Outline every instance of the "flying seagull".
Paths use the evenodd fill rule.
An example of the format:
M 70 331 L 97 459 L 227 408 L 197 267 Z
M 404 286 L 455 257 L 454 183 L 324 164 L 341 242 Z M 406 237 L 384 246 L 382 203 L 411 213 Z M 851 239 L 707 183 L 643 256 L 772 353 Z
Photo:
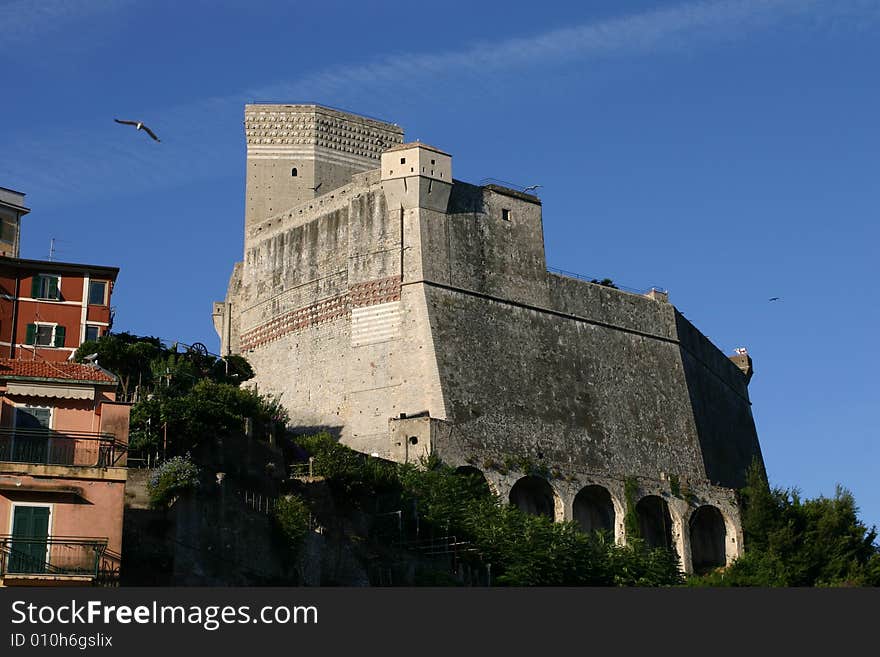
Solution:
M 538 189 L 539 188 L 543 186 L 541 185 L 532 185 L 527 187 L 526 187 L 521 191 L 525 192 L 523 193 Z
M 144 130 L 155 141 L 159 142 L 160 140 L 149 127 L 145 126 L 143 122 L 126 120 L 114 119 L 114 121 L 120 124 L 129 125 L 135 126 L 137 130 Z
M 323 183 L 321 181 L 317 186 L 310 188 L 314 191 L 317 192 L 318 188 L 320 188 Z
M 779 301 L 781 301 L 781 298 L 779 297 L 773 297 L 769 299 L 770 302 Z

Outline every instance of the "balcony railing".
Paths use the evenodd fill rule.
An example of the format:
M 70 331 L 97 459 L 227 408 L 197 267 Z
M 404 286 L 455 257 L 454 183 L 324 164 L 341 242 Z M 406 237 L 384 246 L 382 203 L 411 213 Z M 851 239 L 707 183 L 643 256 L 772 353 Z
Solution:
M 106 550 L 108 542 L 106 538 L 55 537 L 34 538 L 6 535 L 1 535 L 0 540 L 0 577 L 44 575 L 57 576 L 82 576 L 97 577 L 102 556 Z
M 84 467 L 107 467 L 125 464 L 122 460 L 126 453 L 126 446 L 116 441 L 114 435 L 107 433 L 66 431 L 64 432 L 46 429 L 0 428 L 0 461 L 34 464 L 75 466 Z

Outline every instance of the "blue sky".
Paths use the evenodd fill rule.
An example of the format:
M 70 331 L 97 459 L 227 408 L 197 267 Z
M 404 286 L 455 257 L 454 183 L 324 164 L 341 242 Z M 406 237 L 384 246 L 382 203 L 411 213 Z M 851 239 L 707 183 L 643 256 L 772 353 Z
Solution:
M 244 186 L 243 103 L 317 101 L 398 122 L 408 134 L 453 153 L 455 178 L 475 182 L 490 177 L 525 185 L 541 184 L 548 264 L 636 288 L 667 287 L 672 302 L 726 353 L 745 345 L 754 358 L 753 410 L 772 483 L 800 487 L 805 495 L 833 494 L 837 482 L 853 490 L 867 524 L 880 524 L 877 431 L 878 228 L 880 0 L 754 0 L 707 2 L 586 1 L 577 3 L 443 2 L 438 10 L 423 3 L 271 2 L 264 0 L 82 0 L 0 1 L 4 101 L 0 107 L 0 185 L 28 193 L 22 256 L 45 259 L 54 237 L 57 259 L 121 266 L 116 295 L 117 329 L 218 347 L 210 319 L 211 301 L 222 299 L 233 262 L 241 258 Z M 160 135 L 161 145 L 112 121 L 114 117 L 142 119 Z

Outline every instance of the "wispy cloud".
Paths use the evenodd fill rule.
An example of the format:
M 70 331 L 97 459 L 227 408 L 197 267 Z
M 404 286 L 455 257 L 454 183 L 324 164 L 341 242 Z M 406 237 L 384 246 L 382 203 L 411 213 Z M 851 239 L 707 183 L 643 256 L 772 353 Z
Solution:
M 72 22 L 88 20 L 95 15 L 125 8 L 133 4 L 136 0 L 15 0 L 0 6 L 0 24 L 3 30 L 3 42 L 8 45 L 16 45 L 63 28 Z
M 697 48 L 722 41 L 738 39 L 765 28 L 800 22 L 810 28 L 839 27 L 842 21 L 858 26 L 877 18 L 880 0 L 724 0 L 688 4 L 505 40 L 477 43 L 461 49 L 433 52 L 397 52 L 362 63 L 324 70 L 300 78 L 169 108 L 155 108 L 149 112 L 150 125 L 167 136 L 158 149 L 151 144 L 129 141 L 110 147 L 99 131 L 116 129 L 112 123 L 80 126 L 78 130 L 19 141 L 7 147 L 5 162 L 16 169 L 0 172 L 0 177 L 26 190 L 40 190 L 44 201 L 93 197 L 122 189 L 134 192 L 178 185 L 190 180 L 206 179 L 238 170 L 241 145 L 241 105 L 252 100 L 316 100 L 340 105 L 377 108 L 399 103 L 401 98 L 434 92 L 453 79 L 458 89 L 464 79 L 476 80 L 491 74 L 546 68 L 572 61 L 646 54 L 668 49 Z M 68 16 L 70 3 L 53 0 L 55 21 Z M 37 161 L 32 153 L 51 152 L 53 157 Z M 60 173 L 78 172 L 75 183 Z M 94 6 L 108 3 L 92 0 Z M 102 144 L 97 154 L 95 143 Z

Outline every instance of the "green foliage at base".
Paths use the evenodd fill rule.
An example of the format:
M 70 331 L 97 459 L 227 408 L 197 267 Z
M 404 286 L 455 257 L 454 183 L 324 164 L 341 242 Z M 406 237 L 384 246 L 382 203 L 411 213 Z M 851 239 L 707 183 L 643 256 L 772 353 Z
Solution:
M 156 448 L 163 445 L 166 434 L 169 438 L 169 451 L 179 453 L 193 449 L 202 441 L 225 435 L 240 435 L 244 432 L 246 418 L 251 420 L 255 437 L 265 438 L 274 425 L 283 425 L 287 418 L 276 399 L 264 397 L 249 389 L 243 389 L 230 384 L 203 379 L 196 382 L 187 389 L 178 391 L 158 390 L 150 398 L 139 402 L 131 408 L 131 445 L 133 449 Z
M 573 522 L 555 523 L 546 518 L 527 514 L 490 493 L 484 479 L 478 475 L 460 473 L 432 458 L 424 459 L 419 465 L 390 463 L 355 452 L 336 442 L 327 434 L 296 439 L 297 444 L 313 454 L 316 473 L 326 478 L 331 488 L 348 496 L 355 495 L 361 499 L 360 507 L 365 508 L 379 496 L 394 500 L 393 507 L 410 513 L 402 521 L 410 527 L 415 525 L 414 509 L 418 519 L 419 536 L 451 537 L 468 544 L 471 549 L 459 557 L 484 570 L 490 563 L 494 584 L 516 586 L 553 585 L 660 586 L 678 584 L 682 582 L 677 558 L 671 550 L 648 548 L 636 539 L 627 546 L 619 546 L 602 533 L 583 534 Z
M 756 462 L 750 470 L 746 485 L 740 492 L 746 553 L 729 567 L 701 577 L 691 577 L 688 584 L 700 586 L 769 586 L 780 587 L 829 586 L 880 586 L 880 548 L 874 544 L 877 534 L 859 521 L 855 501 L 851 493 L 839 486 L 832 498 L 802 499 L 797 490 L 770 487 L 761 466 Z
M 385 492 L 396 489 L 398 485 L 395 465 L 385 461 L 368 457 L 362 453 L 356 452 L 339 443 L 327 431 L 315 435 L 296 438 L 296 443 L 314 456 L 313 469 L 316 476 L 325 477 L 331 486 L 349 500 L 355 502 L 361 497 Z
M 196 489 L 199 485 L 199 469 L 192 461 L 188 455 L 171 458 L 155 469 L 147 484 L 147 488 L 151 505 L 158 508 L 165 508 L 178 496 L 185 491 Z
M 309 529 L 310 519 L 310 510 L 302 499 L 294 495 L 288 495 L 278 500 L 273 510 L 273 519 L 286 544 L 291 549 L 291 556 L 295 557 L 299 552 L 303 541 Z

